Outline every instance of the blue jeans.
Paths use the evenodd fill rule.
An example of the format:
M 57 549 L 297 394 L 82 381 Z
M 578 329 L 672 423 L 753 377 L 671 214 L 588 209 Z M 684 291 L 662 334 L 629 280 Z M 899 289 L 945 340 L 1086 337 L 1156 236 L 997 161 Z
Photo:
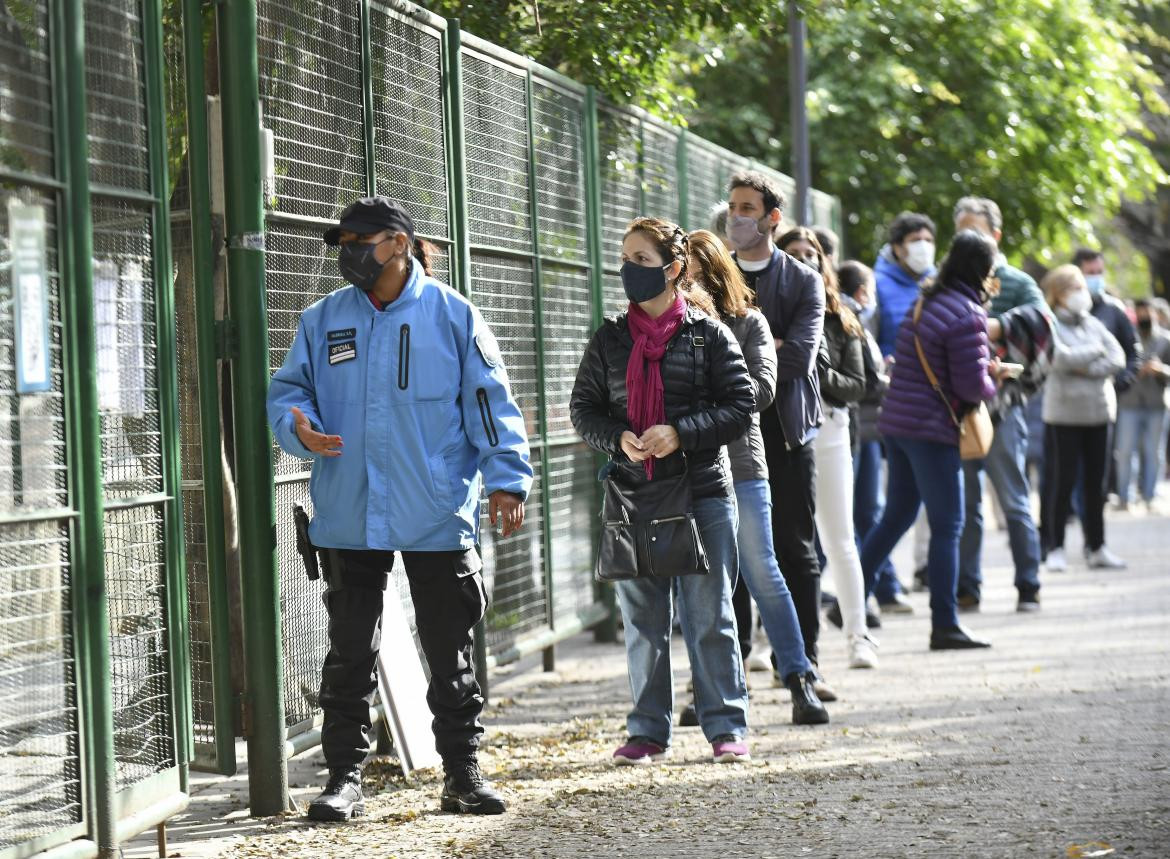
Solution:
M 1024 406 L 1020 405 L 1006 410 L 996 428 L 993 442 L 986 459 L 964 462 L 965 522 L 960 543 L 960 556 L 958 592 L 980 599 L 982 582 L 981 553 L 983 538 L 981 470 L 985 471 L 995 490 L 1006 520 L 1015 571 L 1015 586 L 1021 596 L 1033 596 L 1039 591 L 1040 537 L 1032 517 L 1029 483 L 1026 472 L 1026 459 L 1028 447 L 1028 430 Z
M 786 678 L 793 673 L 806 673 L 812 667 L 806 655 L 800 625 L 792 597 L 775 555 L 772 528 L 772 501 L 769 480 L 759 479 L 737 482 L 735 490 L 739 511 L 738 547 L 739 553 L 739 571 L 759 609 L 761 619 L 774 653 L 781 678 Z
M 677 593 L 679 618 L 692 669 L 696 711 L 707 740 L 723 735 L 746 736 L 748 699 L 742 658 L 737 636 L 731 596 L 737 572 L 736 508 L 730 497 L 695 498 L 694 511 L 710 565 L 709 574 L 657 579 L 641 578 L 616 582 L 616 590 L 624 622 L 629 678 L 633 702 L 627 721 L 629 736 L 644 736 L 663 746 L 669 746 L 672 732 L 673 680 L 671 664 L 672 592 Z
M 1163 407 L 1153 408 L 1119 408 L 1116 427 L 1117 461 L 1118 465 L 1117 486 L 1119 500 L 1127 503 L 1130 499 L 1130 491 L 1135 454 L 1140 456 L 1139 489 L 1143 500 L 1150 501 L 1155 495 L 1167 424 L 1167 410 Z
M 861 442 L 854 460 L 854 528 L 859 548 L 865 537 L 877 523 L 884 508 L 881 483 L 882 461 L 881 441 Z M 890 603 L 902 589 L 892 562 L 888 557 L 877 571 L 873 591 L 879 603 Z
M 889 472 L 886 508 L 878 524 L 862 542 L 861 560 L 867 591 L 871 590 L 879 566 L 914 523 L 921 505 L 925 503 L 930 529 L 928 568 L 933 628 L 958 626 L 956 592 L 958 573 L 958 546 L 963 523 L 963 474 L 957 445 L 886 435 L 885 442 Z

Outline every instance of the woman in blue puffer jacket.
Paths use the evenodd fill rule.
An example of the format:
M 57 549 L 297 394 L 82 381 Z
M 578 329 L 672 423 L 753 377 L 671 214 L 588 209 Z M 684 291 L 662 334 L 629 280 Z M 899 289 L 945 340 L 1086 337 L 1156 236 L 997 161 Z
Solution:
M 913 310 L 903 319 L 896 341 L 894 368 L 879 423 L 887 451 L 889 472 L 886 507 L 881 519 L 862 544 L 861 559 L 868 592 L 878 568 L 913 523 L 924 502 L 931 531 L 928 566 L 932 619 L 931 650 L 958 649 L 990 646 L 959 627 L 956 603 L 959 540 L 963 522 L 963 491 L 958 429 L 942 397 L 946 397 L 956 415 L 995 395 L 998 364 L 991 356 L 984 304 L 997 253 L 994 243 L 974 230 L 962 230 L 955 238 L 936 280 L 924 287 L 922 316 L 915 323 Z M 941 393 L 933 388 L 916 350 L 915 337 L 920 338 L 926 358 L 939 382 Z

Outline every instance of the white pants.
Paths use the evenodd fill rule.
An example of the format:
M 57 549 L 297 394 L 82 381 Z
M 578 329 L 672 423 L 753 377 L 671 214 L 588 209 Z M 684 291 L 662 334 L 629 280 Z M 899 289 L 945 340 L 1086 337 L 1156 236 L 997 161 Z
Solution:
M 848 635 L 865 635 L 867 631 L 865 616 L 864 584 L 853 524 L 853 468 L 847 409 L 826 407 L 825 419 L 813 443 L 816 467 L 816 522 L 819 538 L 831 572 L 843 620 L 844 632 Z

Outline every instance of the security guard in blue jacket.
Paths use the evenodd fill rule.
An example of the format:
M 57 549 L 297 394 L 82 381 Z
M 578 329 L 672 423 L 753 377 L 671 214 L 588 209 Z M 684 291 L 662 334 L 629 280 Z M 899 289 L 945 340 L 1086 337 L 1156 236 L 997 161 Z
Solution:
M 400 205 L 384 197 L 361 198 L 343 211 L 339 225 L 325 232 L 325 243 L 340 246 L 338 266 L 350 284 L 315 303 L 303 313 L 293 346 L 272 381 L 267 401 L 270 426 L 280 446 L 292 455 L 313 459 L 310 489 L 315 513 L 308 534 L 324 561 L 330 644 L 321 677 L 322 747 L 331 775 L 325 791 L 308 807 L 311 819 L 344 820 L 364 813 L 360 766 L 369 749 L 369 709 L 375 696 L 382 599 L 395 552 L 401 552 L 412 595 L 419 636 L 431 675 L 427 698 L 446 775 L 441 800 L 444 811 L 503 813 L 504 801 L 481 777 L 476 757 L 483 699 L 472 669 L 472 629 L 487 607 L 476 546 L 482 477 L 489 499 L 490 520 L 506 537 L 521 527 L 532 476 L 524 419 L 511 395 L 498 344 L 477 310 L 464 297 L 429 276 L 428 245 L 415 239 L 413 221 Z

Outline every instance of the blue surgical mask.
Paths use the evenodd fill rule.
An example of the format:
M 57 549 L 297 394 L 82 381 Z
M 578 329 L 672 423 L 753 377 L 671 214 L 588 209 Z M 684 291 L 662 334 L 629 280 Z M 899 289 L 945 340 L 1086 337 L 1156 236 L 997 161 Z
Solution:
M 372 289 L 387 264 L 376 261 L 375 250 L 381 242 L 372 243 L 346 242 L 340 246 L 338 261 L 339 272 L 348 282 L 364 290 L 368 291 Z
M 621 267 L 620 274 L 624 290 L 630 301 L 637 303 L 647 302 L 661 295 L 665 290 L 667 284 L 665 270 L 669 266 L 642 266 L 627 260 Z
M 1092 274 L 1090 275 L 1085 275 L 1085 281 L 1091 295 L 1095 297 L 1102 295 L 1105 290 L 1105 278 L 1103 274 Z

